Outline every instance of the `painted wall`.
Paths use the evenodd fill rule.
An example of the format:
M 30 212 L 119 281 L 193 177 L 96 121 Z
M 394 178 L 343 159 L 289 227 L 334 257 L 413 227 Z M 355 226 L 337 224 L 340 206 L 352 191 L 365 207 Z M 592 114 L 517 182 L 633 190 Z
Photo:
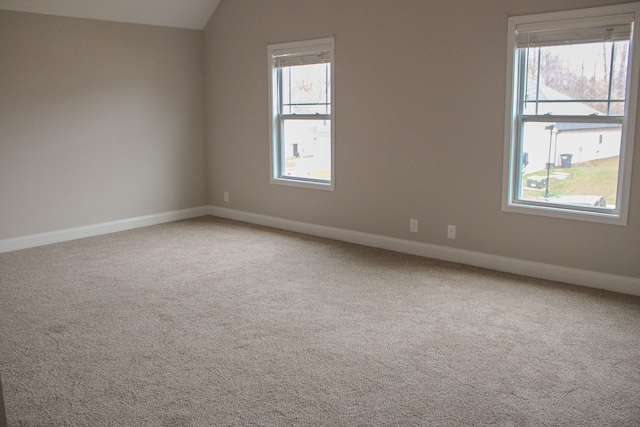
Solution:
M 629 224 L 625 227 L 501 212 L 507 21 L 506 16 L 621 3 L 607 0 L 507 0 L 503 1 L 369 0 L 222 0 L 204 32 L 209 201 L 212 205 L 265 215 L 567 267 L 640 278 L 640 142 L 636 143 Z M 331 192 L 271 185 L 269 179 L 267 44 L 331 36 L 336 36 L 335 66 L 336 190 Z M 457 240 L 446 239 L 447 224 L 457 225 Z M 409 218 L 419 219 L 419 233 L 409 233 Z M 229 203 L 223 200 L 223 191 L 229 191 Z
M 207 204 L 202 47 L 204 34 L 198 31 L 0 11 L 0 239 L 9 238 L 194 207 Z

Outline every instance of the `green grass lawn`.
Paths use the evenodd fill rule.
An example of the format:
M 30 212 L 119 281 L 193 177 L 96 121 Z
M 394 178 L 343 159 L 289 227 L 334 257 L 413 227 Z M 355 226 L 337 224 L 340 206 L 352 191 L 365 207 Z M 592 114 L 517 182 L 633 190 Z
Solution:
M 315 178 L 324 179 L 330 179 L 331 177 L 331 171 L 329 170 L 324 170 L 326 171 L 322 171 L 316 172 L 311 174 L 311 177 Z
M 308 174 L 312 178 L 331 180 L 331 170 L 322 170 L 324 171 L 319 171 Z M 285 159 L 286 163 L 286 168 L 294 168 L 299 160 L 300 159 L 296 157 L 290 156 Z M 312 158 L 314 155 L 308 155 L 306 156 L 302 156 L 302 158 Z
M 608 204 L 615 204 L 617 187 L 619 156 L 618 156 L 572 164 L 572 168 L 554 168 L 550 170 L 551 178 L 549 184 L 549 196 L 566 195 L 603 195 Z M 546 169 L 523 175 L 523 182 L 522 186 L 523 192 L 522 198 L 530 200 L 542 200 L 546 188 L 534 189 L 527 187 L 527 178 L 534 176 L 546 176 Z M 554 178 L 553 174 L 569 174 L 565 179 Z

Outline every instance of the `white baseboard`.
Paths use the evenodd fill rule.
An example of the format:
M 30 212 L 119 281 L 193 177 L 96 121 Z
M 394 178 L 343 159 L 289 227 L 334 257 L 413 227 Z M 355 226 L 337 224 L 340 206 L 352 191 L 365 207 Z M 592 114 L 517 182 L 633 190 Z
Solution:
M 132 218 L 8 239 L 0 240 L 0 253 L 132 229 L 202 216 L 209 215 L 287 230 L 352 243 L 453 262 L 505 272 L 627 294 L 640 296 L 640 279 L 552 265 L 458 249 L 332 227 L 318 225 L 212 206 L 211 205 Z
M 452 248 L 343 229 L 300 222 L 213 206 L 209 206 L 208 213 L 214 216 L 287 230 L 352 243 L 447 261 L 454 262 L 510 273 L 611 291 L 621 293 L 640 296 L 640 279 L 629 277 L 564 267 Z
M 206 206 L 198 207 L 119 220 L 86 226 L 78 227 L 8 239 L 0 240 L 0 253 L 77 239 L 143 227 L 201 216 L 209 215 L 210 207 Z

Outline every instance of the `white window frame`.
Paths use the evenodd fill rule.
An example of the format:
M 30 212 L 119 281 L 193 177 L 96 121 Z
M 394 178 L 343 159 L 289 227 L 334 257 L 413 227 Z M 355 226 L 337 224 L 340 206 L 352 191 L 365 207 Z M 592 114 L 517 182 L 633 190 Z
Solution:
M 335 71 L 334 49 L 335 43 L 334 36 L 325 38 L 268 45 L 269 86 L 270 144 L 270 182 L 274 184 L 333 191 L 335 187 L 335 83 L 334 75 Z M 278 69 L 276 65 L 276 58 L 288 56 L 302 57 L 323 51 L 323 56 L 327 57 L 330 65 L 330 114 L 326 115 L 331 124 L 330 132 L 331 136 L 331 176 L 329 181 L 325 180 L 287 176 L 282 174 L 284 158 L 284 148 L 282 143 L 283 123 L 281 111 L 282 102 L 278 90 Z M 305 115 L 296 115 L 297 118 L 304 119 Z M 317 116 L 309 115 L 309 119 L 317 119 Z
M 631 183 L 633 150 L 637 110 L 638 80 L 640 65 L 640 40 L 639 36 L 640 24 L 640 2 L 621 5 L 511 17 L 508 20 L 507 83 L 505 109 L 505 136 L 502 211 L 618 225 L 627 225 Z M 557 207 L 545 204 L 525 203 L 518 199 L 516 195 L 521 161 L 519 134 L 519 122 L 517 113 L 519 90 L 518 86 L 517 31 L 519 25 L 549 29 L 571 27 L 572 21 L 583 19 L 598 21 L 600 18 L 631 13 L 634 21 L 629 50 L 629 58 L 627 76 L 627 88 L 625 112 L 622 122 L 622 130 L 618 187 L 618 202 L 615 210 L 572 208 L 564 205 Z

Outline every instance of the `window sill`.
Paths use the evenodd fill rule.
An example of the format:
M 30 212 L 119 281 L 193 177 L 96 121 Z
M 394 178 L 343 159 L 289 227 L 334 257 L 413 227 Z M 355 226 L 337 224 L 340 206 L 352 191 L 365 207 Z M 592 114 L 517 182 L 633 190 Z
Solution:
M 333 183 L 329 182 L 316 181 L 310 180 L 299 179 L 285 178 L 271 178 L 271 184 L 281 185 L 295 187 L 312 189 L 330 191 L 334 191 L 335 187 Z
M 583 221 L 606 224 L 623 226 L 627 226 L 627 219 L 621 215 L 616 211 L 611 213 L 601 212 L 579 211 L 559 207 L 532 205 L 528 205 L 516 203 L 503 203 L 502 210 L 504 212 L 533 215 L 572 220 Z

